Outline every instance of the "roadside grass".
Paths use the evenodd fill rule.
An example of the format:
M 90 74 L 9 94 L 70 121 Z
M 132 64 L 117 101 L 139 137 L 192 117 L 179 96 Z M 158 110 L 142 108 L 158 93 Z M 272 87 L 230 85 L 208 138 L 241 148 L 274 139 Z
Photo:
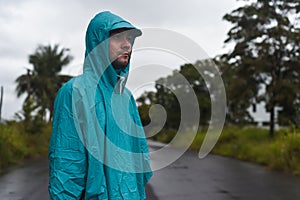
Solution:
M 51 126 L 49 124 L 41 129 L 41 132 L 33 134 L 25 133 L 24 129 L 24 125 L 21 123 L 14 122 L 7 124 L 0 124 L 0 172 L 7 167 L 11 165 L 21 163 L 25 159 L 46 156 L 48 151 L 48 145 L 50 137 L 51 130 Z
M 268 167 L 269 169 L 281 171 L 297 175 L 300 175 L 300 134 L 295 133 L 291 133 L 287 130 L 283 130 L 277 131 L 274 138 L 270 138 L 268 134 L 268 130 L 258 128 L 254 127 L 225 127 L 216 145 L 213 150 L 213 153 L 221 155 L 235 158 L 241 160 L 249 161 L 255 163 L 261 164 Z M 201 146 L 202 143 L 196 143 Z
M 296 175 L 300 175 L 300 132 L 284 129 L 277 131 L 274 137 L 270 138 L 268 134 L 268 130 L 249 126 L 244 127 L 232 126 L 225 126 L 217 143 L 213 149 L 212 153 L 237 159 L 251 162 L 263 165 L 270 169 L 290 173 Z M 205 129 L 202 131 L 198 132 L 191 145 L 190 144 L 190 149 L 198 152 L 205 138 Z M 164 133 L 156 137 L 157 141 L 167 142 L 171 141 L 174 134 L 173 132 L 169 133 Z M 182 146 L 184 143 L 184 136 L 179 136 L 182 138 L 182 142 L 177 142 L 175 146 Z

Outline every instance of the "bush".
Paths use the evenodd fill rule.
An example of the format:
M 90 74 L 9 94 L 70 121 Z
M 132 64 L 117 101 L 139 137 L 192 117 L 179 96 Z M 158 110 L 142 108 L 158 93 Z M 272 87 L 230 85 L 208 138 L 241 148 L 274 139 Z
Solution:
M 0 171 L 11 164 L 19 163 L 23 160 L 27 158 L 31 158 L 36 157 L 43 156 L 47 155 L 48 147 L 49 140 L 51 131 L 51 125 L 44 126 L 39 134 L 28 134 L 24 129 L 22 123 L 14 122 L 10 122 L 5 125 L 0 123 Z
M 167 130 L 165 129 L 163 130 L 151 138 L 152 139 L 156 141 L 159 141 L 164 143 L 168 143 L 173 139 L 176 134 L 176 130 Z
M 235 127 L 226 127 L 223 132 L 216 146 L 213 151 L 214 153 L 239 159 L 253 162 L 265 165 L 271 169 L 278 170 L 294 174 L 300 174 L 300 135 L 293 133 L 289 133 L 285 130 L 278 131 L 273 139 L 268 136 L 268 130 L 251 127 L 246 127 L 239 129 Z

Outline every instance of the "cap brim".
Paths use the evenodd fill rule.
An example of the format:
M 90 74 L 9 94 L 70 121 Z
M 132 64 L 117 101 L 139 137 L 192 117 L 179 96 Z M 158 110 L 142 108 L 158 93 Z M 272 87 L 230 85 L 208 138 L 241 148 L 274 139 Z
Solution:
M 125 31 L 129 31 L 131 32 L 133 36 L 137 37 L 142 35 L 142 31 L 141 30 L 136 28 L 130 24 L 126 22 L 122 22 L 115 24 L 112 26 L 110 31 L 116 30 L 120 30 L 120 32 Z
M 142 35 L 142 31 L 138 29 L 134 28 L 129 30 L 132 34 L 133 36 L 138 37 Z

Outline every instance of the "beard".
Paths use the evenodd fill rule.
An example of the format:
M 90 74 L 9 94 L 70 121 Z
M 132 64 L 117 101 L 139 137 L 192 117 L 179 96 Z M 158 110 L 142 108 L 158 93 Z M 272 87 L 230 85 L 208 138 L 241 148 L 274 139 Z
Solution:
M 123 57 L 123 59 L 118 57 L 117 59 L 116 59 L 111 63 L 114 68 L 116 69 L 120 69 L 125 68 L 128 64 L 130 60 L 130 54 L 128 58 L 129 59 L 124 59 Z

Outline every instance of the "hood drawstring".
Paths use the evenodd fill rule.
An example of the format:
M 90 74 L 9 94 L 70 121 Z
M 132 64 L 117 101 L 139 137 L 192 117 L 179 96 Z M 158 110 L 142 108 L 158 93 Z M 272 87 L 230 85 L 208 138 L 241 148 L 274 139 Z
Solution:
M 119 78 L 116 89 L 115 90 L 116 93 L 118 94 L 122 94 L 123 93 L 126 81 L 125 82 L 126 78 L 127 77 L 123 76 L 117 75 Z

